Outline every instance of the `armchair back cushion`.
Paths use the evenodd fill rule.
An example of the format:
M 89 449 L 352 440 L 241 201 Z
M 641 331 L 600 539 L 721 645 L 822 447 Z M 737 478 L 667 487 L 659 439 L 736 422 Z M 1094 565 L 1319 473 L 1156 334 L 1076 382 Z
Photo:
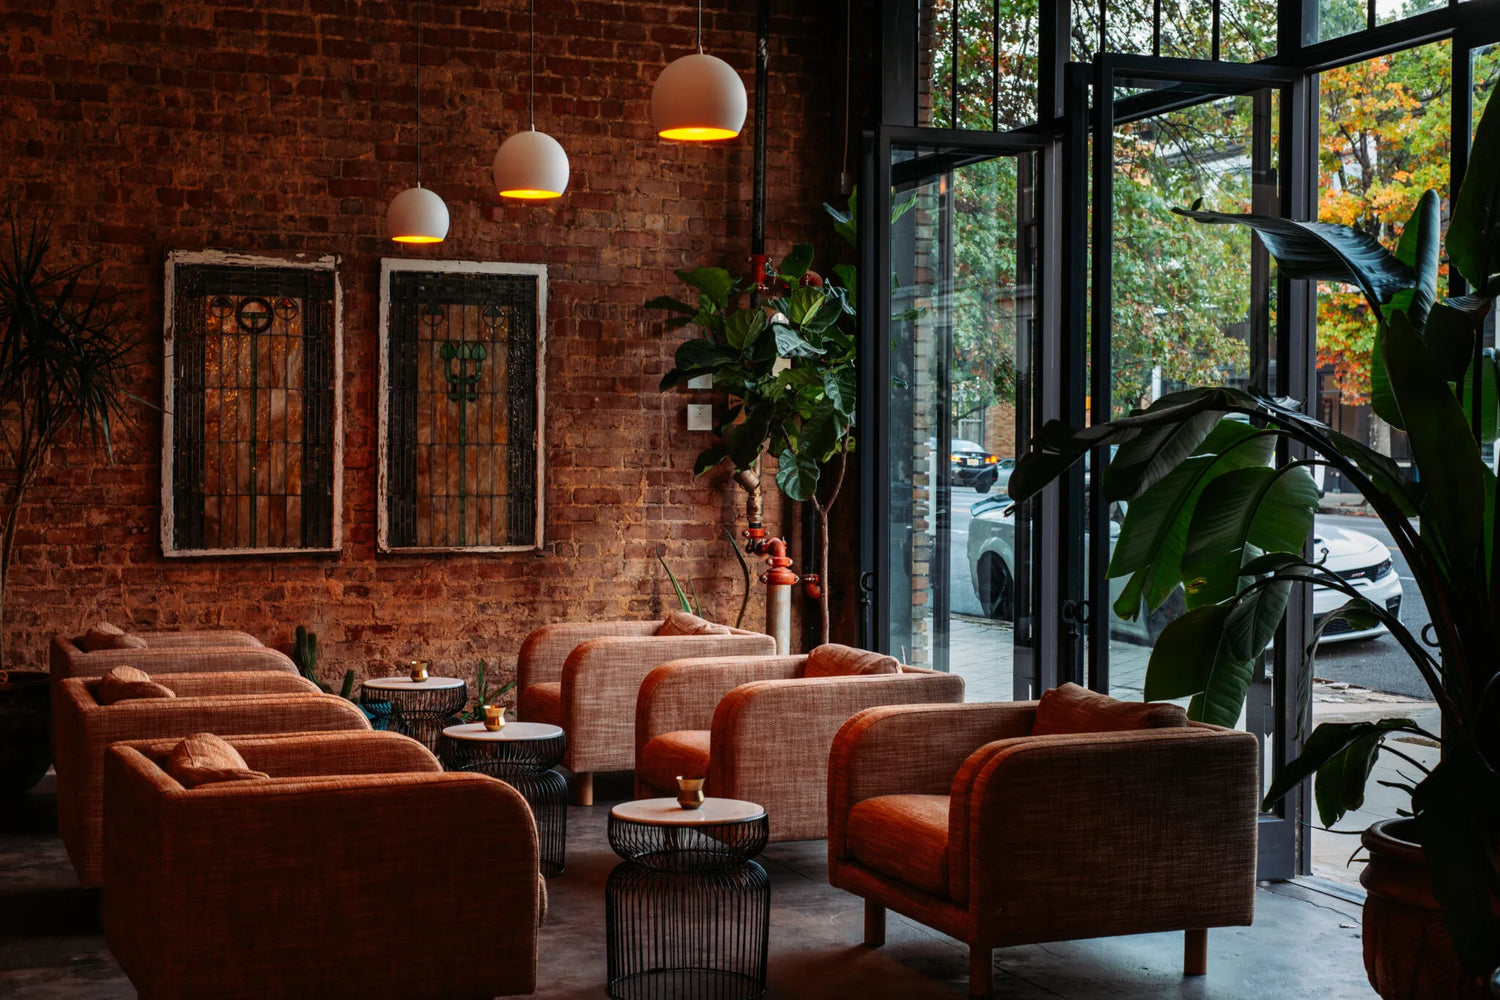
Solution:
M 1145 703 L 1123 702 L 1071 683 L 1044 692 L 1036 709 L 1036 718 L 1032 731 L 1033 736 L 1110 732 L 1144 729 L 1185 727 L 1188 723 L 1185 711 L 1179 706 L 1168 703 Z
M 166 698 L 175 698 L 177 694 L 173 690 L 152 680 L 149 674 L 132 666 L 119 666 L 106 671 L 97 684 L 94 691 L 95 699 L 99 705 L 112 705 L 118 702 L 135 699 Z
M 810 678 L 900 673 L 900 666 L 897 660 L 891 656 L 837 644 L 828 643 L 814 648 L 808 655 L 804 676 Z
M 186 788 L 193 788 L 199 785 L 223 781 L 262 779 L 270 778 L 267 773 L 250 769 L 244 759 L 234 747 L 216 735 L 209 733 L 199 733 L 185 737 L 171 752 L 166 763 L 166 772 Z
M 668 615 L 656 632 L 659 636 L 730 635 L 731 629 L 727 626 L 711 622 L 692 614 L 679 611 Z

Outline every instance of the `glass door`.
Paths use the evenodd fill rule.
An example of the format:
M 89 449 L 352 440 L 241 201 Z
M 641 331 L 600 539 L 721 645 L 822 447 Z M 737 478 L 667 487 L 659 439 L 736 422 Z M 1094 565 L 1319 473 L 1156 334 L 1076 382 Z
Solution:
M 1309 218 L 1306 178 L 1297 173 L 1290 149 L 1307 135 L 1305 90 L 1291 77 L 1269 68 L 1105 55 L 1095 63 L 1092 84 L 1091 268 L 1089 273 L 1087 422 L 1095 423 L 1125 415 L 1174 390 L 1223 383 L 1306 399 L 1311 395 L 1306 351 L 1291 346 L 1307 343 L 1307 291 L 1276 280 L 1271 260 L 1259 241 L 1244 227 L 1199 225 L 1170 211 L 1200 201 L 1204 209 Z M 1088 622 L 1084 672 L 1089 686 L 1127 700 L 1141 700 L 1151 650 L 1162 627 L 1186 610 L 1180 590 L 1155 607 L 1123 607 L 1126 578 L 1106 576 L 1125 511 L 1100 499 L 1100 476 L 1090 475 L 1084 492 L 1087 586 L 1071 597 L 1086 604 Z M 1308 618 L 1294 601 L 1286 635 L 1262 658 L 1240 725 L 1262 739 L 1265 782 L 1291 749 L 1298 727 L 1300 633 Z M 1260 877 L 1273 878 L 1295 875 L 1296 801 L 1289 809 L 1262 816 Z M 1103 466 L 1108 455 L 1092 455 L 1090 466 Z
M 1014 509 L 1005 490 L 1011 470 L 1032 434 L 1031 381 L 1039 314 L 1038 143 L 1027 139 L 932 130 L 886 129 L 878 137 L 873 274 L 881 276 L 871 298 L 877 333 L 865 380 L 876 431 L 865 438 L 878 493 L 873 642 L 909 664 L 962 674 L 970 701 L 1005 700 L 1033 695 L 1030 526 Z

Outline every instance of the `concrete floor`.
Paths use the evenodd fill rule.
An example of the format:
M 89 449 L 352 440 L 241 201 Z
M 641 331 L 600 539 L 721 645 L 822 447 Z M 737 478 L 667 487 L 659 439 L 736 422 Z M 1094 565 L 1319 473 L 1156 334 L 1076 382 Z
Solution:
M 1215 1000 L 1372 998 L 1361 964 L 1358 907 L 1290 884 L 1261 887 L 1254 927 L 1215 930 L 1209 935 L 1210 972 L 1193 980 L 1181 976 L 1182 934 L 1157 934 L 1002 949 L 995 953 L 995 986 L 997 998 L 1092 1000 L 1180 998 Z M 891 913 L 886 946 L 877 950 L 863 948 L 861 900 L 827 886 L 824 842 L 771 845 L 762 859 L 772 878 L 770 998 L 859 998 L 866 1000 L 965 997 L 968 954 L 964 945 Z M 97 924 L 97 896 L 74 888 L 73 875 L 55 831 L 55 803 L 50 779 L 0 815 L 0 998 L 7 1000 L 111 1000 L 136 996 L 107 950 Z M 608 804 L 628 796 L 625 776 L 602 776 L 596 789 L 601 805 L 570 810 L 567 872 L 550 882 L 551 910 L 540 940 L 538 998 L 592 998 L 604 996 L 603 885 L 617 860 L 604 837 Z

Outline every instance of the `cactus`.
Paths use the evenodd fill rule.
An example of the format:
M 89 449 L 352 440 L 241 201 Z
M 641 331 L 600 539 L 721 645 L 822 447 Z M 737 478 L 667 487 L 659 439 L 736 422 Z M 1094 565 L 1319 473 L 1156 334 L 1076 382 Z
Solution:
M 298 625 L 295 631 L 294 658 L 303 677 L 314 682 L 327 693 L 330 689 L 317 679 L 317 635 L 309 631 L 302 625 Z

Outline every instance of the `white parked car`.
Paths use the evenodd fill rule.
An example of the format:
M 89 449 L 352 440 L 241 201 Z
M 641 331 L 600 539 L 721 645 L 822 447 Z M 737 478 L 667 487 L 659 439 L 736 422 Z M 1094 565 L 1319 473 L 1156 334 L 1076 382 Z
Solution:
M 980 607 L 988 617 L 1006 620 L 1014 618 L 1014 520 L 1010 512 L 1014 502 L 1007 496 L 993 496 L 972 504 L 967 553 L 971 579 Z M 1323 523 L 1321 517 L 1315 520 L 1313 558 L 1348 582 L 1372 603 L 1398 615 L 1403 594 L 1399 575 L 1395 572 L 1389 548 L 1370 535 Z M 1111 609 L 1111 634 L 1152 645 L 1166 624 L 1186 609 L 1180 589 L 1156 610 L 1131 620 L 1118 618 Z M 1354 630 L 1342 621 L 1334 621 L 1323 633 L 1322 642 L 1372 638 L 1388 631 L 1382 624 L 1368 630 Z M 1328 587 L 1313 587 L 1313 611 L 1315 622 L 1345 604 L 1347 596 Z M 1111 602 L 1118 598 L 1128 578 L 1110 579 Z M 1111 552 L 1121 525 L 1111 520 Z

